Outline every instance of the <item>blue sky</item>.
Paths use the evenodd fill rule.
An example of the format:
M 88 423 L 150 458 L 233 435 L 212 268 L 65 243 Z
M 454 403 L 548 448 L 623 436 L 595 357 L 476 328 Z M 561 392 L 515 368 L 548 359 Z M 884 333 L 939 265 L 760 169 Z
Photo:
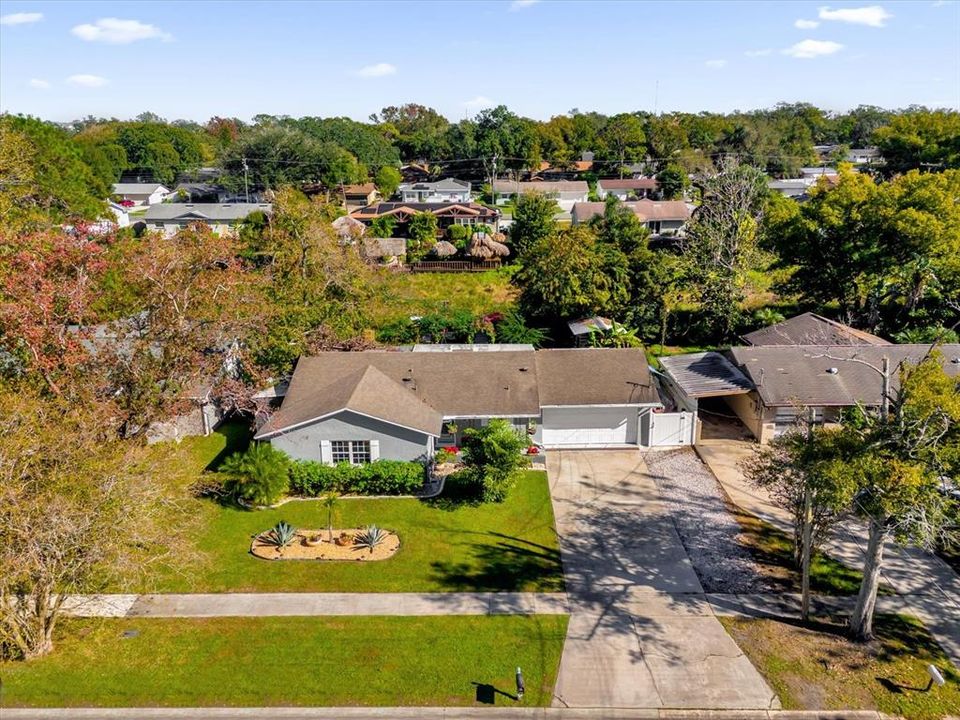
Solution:
M 365 118 L 383 106 L 413 101 L 432 106 L 454 120 L 502 102 L 520 114 L 543 119 L 576 108 L 610 113 L 634 110 L 727 111 L 771 106 L 779 101 L 806 101 L 837 111 L 867 103 L 891 108 L 919 104 L 960 109 L 960 2 L 921 0 L 909 2 L 581 2 L 560 0 L 391 2 L 81 2 L 0 1 L 0 110 L 63 121 L 91 114 L 127 118 L 147 109 L 169 118 L 206 119 L 213 115 L 249 118 L 258 113 Z

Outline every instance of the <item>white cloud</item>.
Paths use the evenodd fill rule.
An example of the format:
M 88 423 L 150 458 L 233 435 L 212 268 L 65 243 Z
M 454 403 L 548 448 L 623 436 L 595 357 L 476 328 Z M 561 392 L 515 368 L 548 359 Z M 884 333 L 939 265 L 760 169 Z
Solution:
M 833 9 L 826 7 L 819 8 L 818 17 L 822 20 L 828 20 L 865 25 L 873 27 L 883 27 L 888 19 L 894 16 L 882 7 L 877 5 L 855 8 L 845 8 Z
M 40 89 L 47 89 L 50 87 L 50 83 L 48 81 L 41 79 L 33 78 L 28 81 L 29 86 L 33 88 Z
M 724 67 L 727 65 L 727 61 L 724 59 L 713 59 L 705 61 L 705 66 L 710 68 L 719 69 Z
M 536 4 L 540 1 L 538 0 L 513 0 L 509 7 L 509 12 L 515 12 L 526 8 Z
M 462 103 L 464 107 L 470 109 L 481 109 L 490 107 L 494 104 L 492 100 L 482 95 L 473 98 Z
M 87 23 L 75 26 L 71 31 L 75 36 L 83 40 L 93 42 L 101 42 L 109 44 L 129 44 L 140 40 L 157 39 L 165 41 L 172 41 L 172 36 L 154 25 L 142 23 L 136 20 L 127 20 L 115 18 L 102 18 L 91 24 Z
M 771 48 L 764 49 L 745 51 L 744 55 L 748 57 L 756 57 L 769 56 L 772 52 Z
M 88 74 L 76 74 L 67 78 L 67 82 L 74 85 L 91 88 L 95 88 L 105 86 L 109 81 L 104 77 Z
M 812 29 L 816 28 L 820 25 L 819 21 L 803 19 L 799 19 L 794 22 L 794 26 L 799 29 Z
M 44 17 L 42 13 L 13 13 L 1 16 L 0 17 L 0 25 L 9 25 L 7 26 L 35 23 L 41 21 Z
M 952 4 L 952 0 L 936 0 L 932 3 L 932 7 L 939 7 L 946 6 Z
M 789 48 L 783 50 L 782 53 L 796 58 L 807 59 L 831 55 L 841 50 L 844 46 L 838 42 L 807 39 L 795 44 Z
M 357 71 L 356 75 L 369 78 L 382 77 L 396 74 L 397 69 L 394 65 L 387 63 L 377 63 L 372 65 L 366 66 Z

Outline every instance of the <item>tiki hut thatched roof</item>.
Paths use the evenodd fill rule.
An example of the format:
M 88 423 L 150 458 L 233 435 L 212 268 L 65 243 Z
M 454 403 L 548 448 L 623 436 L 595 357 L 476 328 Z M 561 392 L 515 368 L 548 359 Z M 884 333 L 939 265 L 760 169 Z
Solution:
M 348 215 L 337 218 L 332 222 L 332 226 L 335 230 L 342 241 L 353 241 L 363 236 L 366 231 L 366 226 L 358 220 Z
M 485 259 L 490 259 L 494 257 L 505 257 L 509 255 L 509 248 L 502 243 L 495 240 L 487 233 L 482 232 L 473 234 L 468 249 L 468 254 L 473 257 Z
M 493 240 L 504 245 L 508 240 L 507 236 L 503 232 L 498 232 L 493 234 Z
M 434 254 L 441 258 L 448 257 L 456 254 L 457 248 L 450 242 L 441 240 L 437 242 L 433 249 Z

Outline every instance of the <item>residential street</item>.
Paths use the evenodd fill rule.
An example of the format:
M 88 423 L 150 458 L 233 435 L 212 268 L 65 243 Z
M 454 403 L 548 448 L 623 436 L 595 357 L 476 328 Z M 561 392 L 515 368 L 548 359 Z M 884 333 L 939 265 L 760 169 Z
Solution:
M 716 619 L 656 487 L 638 453 L 627 451 L 569 451 L 548 453 L 548 468 L 567 585 L 571 617 L 555 693 L 555 706 L 638 708 L 769 708 L 779 706 L 773 692 Z

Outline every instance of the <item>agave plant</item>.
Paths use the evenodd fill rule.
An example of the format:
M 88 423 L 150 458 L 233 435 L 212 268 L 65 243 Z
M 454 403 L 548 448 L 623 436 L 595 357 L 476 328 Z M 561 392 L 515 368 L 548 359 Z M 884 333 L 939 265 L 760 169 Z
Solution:
M 369 525 L 354 538 L 354 546 L 362 548 L 367 548 L 371 554 L 375 548 L 382 544 L 387 539 L 387 532 L 383 529 L 375 525 Z
M 297 529 L 284 521 L 280 521 L 276 526 L 264 534 L 263 538 L 269 544 L 279 549 L 287 546 L 292 543 L 296 536 Z

